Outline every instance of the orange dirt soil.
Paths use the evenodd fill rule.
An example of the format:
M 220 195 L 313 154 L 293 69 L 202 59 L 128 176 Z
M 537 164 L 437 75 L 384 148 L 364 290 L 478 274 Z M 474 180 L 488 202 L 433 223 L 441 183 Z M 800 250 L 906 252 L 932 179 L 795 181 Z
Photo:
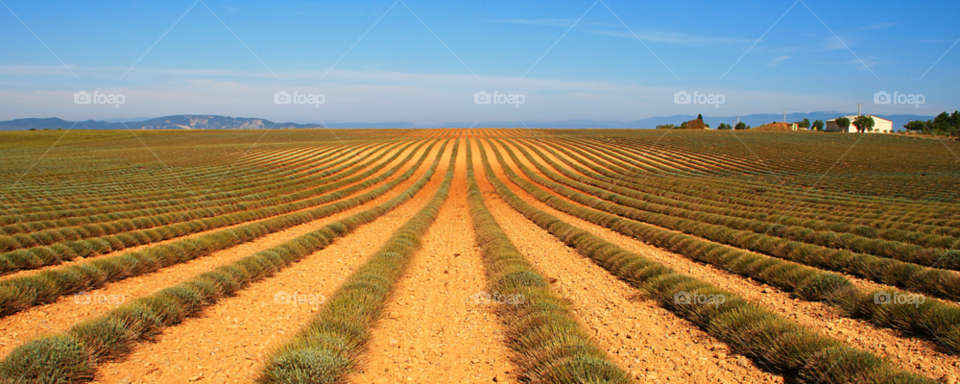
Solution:
M 216 383 L 249 382 L 256 378 L 269 352 L 282 344 L 310 320 L 321 304 L 310 305 L 311 298 L 322 299 L 330 296 L 341 283 L 388 239 L 384 234 L 392 233 L 428 202 L 442 180 L 450 150 L 449 146 L 433 177 L 413 199 L 351 234 L 335 240 L 331 245 L 287 267 L 271 277 L 248 286 L 235 296 L 223 299 L 214 305 L 205 309 L 200 317 L 190 318 L 178 325 L 165 329 L 159 342 L 139 345 L 129 357 L 120 362 L 104 364 L 99 369 L 98 383 L 154 383 L 195 382 Z M 309 295 L 306 305 L 275 302 L 278 295 Z M 388 200 L 400 193 L 402 189 L 388 192 L 382 200 Z M 420 168 L 424 171 L 432 162 L 433 156 Z M 409 180 L 415 183 L 419 174 Z M 438 151 L 439 146 L 433 149 L 432 156 Z
M 561 242 L 500 200 L 486 176 L 475 139 L 462 141 L 449 197 L 384 307 L 354 368 L 344 380 L 351 383 L 516 383 L 516 367 L 495 307 L 479 305 L 473 297 L 487 289 L 484 266 L 466 199 L 466 145 L 473 145 L 475 175 L 487 205 L 512 242 L 551 284 L 551 288 L 566 300 L 580 324 L 610 356 L 610 360 L 641 383 L 783 383 L 792 381 L 739 354 L 698 327 L 674 314 Z M 359 267 L 401 226 L 431 199 L 442 181 L 452 149 L 451 140 L 434 176 L 413 199 L 332 244 L 204 309 L 199 315 L 164 329 L 156 341 L 137 344 L 132 353 L 118 361 L 98 365 L 96 383 L 228 383 L 253 381 L 264 366 L 268 354 L 298 332 L 351 273 Z M 759 304 L 777 315 L 885 358 L 902 369 L 936 379 L 960 371 L 960 357 L 944 353 L 931 341 L 912 337 L 859 320 L 844 318 L 826 304 L 793 299 L 789 293 L 710 265 L 699 263 L 554 209 L 530 196 L 506 177 L 501 167 L 508 167 L 527 180 L 501 146 L 506 163 L 499 164 L 488 141 L 482 141 L 497 176 L 524 201 L 572 225 L 630 251 Z M 149 274 L 118 281 L 89 293 L 132 301 L 258 251 L 264 250 L 394 198 L 424 175 L 442 144 L 441 140 L 412 177 L 380 197 L 361 206 Z M 62 332 L 78 322 L 104 314 L 115 306 L 108 303 L 79 304 L 69 295 L 47 305 L 32 308 L 0 319 L 0 356 L 5 357 L 14 347 L 45 333 Z M 503 137 L 517 134 L 512 130 L 452 130 L 417 139 L 441 139 L 465 133 L 474 137 Z M 306 295 L 308 304 L 278 303 L 278 296 Z M 867 289 L 885 286 L 850 277 L 854 284 Z M 507 142 L 524 164 L 540 173 L 516 148 L 516 143 Z M 675 163 L 661 157 L 650 162 L 673 168 Z M 384 180 L 347 198 L 371 191 L 389 180 Z M 553 168 L 530 150 L 531 159 Z M 376 178 L 401 160 L 397 160 L 372 177 Z M 535 137 L 518 145 L 537 145 Z M 405 164 L 393 177 L 408 170 Z M 13 276 L 38 273 L 26 270 Z M 413 156 L 417 159 L 428 143 Z
M 375 324 L 361 370 L 347 380 L 353 383 L 435 383 L 514 382 L 508 373 L 512 368 L 509 359 L 511 351 L 505 346 L 501 326 L 492 310 L 474 302 L 473 296 L 486 289 L 483 261 L 476 241 L 466 197 L 466 143 L 461 144 L 450 194 L 435 222 L 425 235 L 422 249 L 415 254 L 402 280 L 397 283 L 395 295 L 384 309 L 384 317 Z
M 215 252 L 209 255 L 164 268 L 149 274 L 133 277 L 108 284 L 101 288 L 87 292 L 93 297 L 118 298 L 114 301 L 97 303 L 92 300 L 90 304 L 78 304 L 72 295 L 65 296 L 50 304 L 34 307 L 0 319 L 0 326 L 5 332 L 0 338 L 0 356 L 5 356 L 18 345 L 40 335 L 47 333 L 64 331 L 80 321 L 98 316 L 109 311 L 115 307 L 114 303 L 120 301 L 127 302 L 189 279 L 197 275 L 246 256 L 282 243 L 301 235 L 318 229 L 328 224 L 375 206 L 389 200 L 414 183 L 424 174 L 439 150 L 439 145 L 434 147 L 422 166 L 411 178 L 380 197 L 364 204 L 313 222 L 306 223 L 273 233 L 252 241 Z M 368 192 L 379 187 L 382 182 L 356 193 L 348 198 Z M 411 166 L 405 166 L 398 173 L 405 172 Z M 422 148 L 415 156 L 422 154 Z
M 513 242 L 546 277 L 557 280 L 552 287 L 571 302 L 573 309 L 588 330 L 600 341 L 600 345 L 612 355 L 612 360 L 642 382 L 670 381 L 676 382 L 779 383 L 784 379 L 755 366 L 747 358 L 733 356 L 726 346 L 692 324 L 661 307 L 655 301 L 642 299 L 639 292 L 582 256 L 524 217 L 500 199 L 483 173 L 478 173 L 482 192 L 492 212 Z M 497 175 L 502 181 L 506 179 L 495 160 L 489 146 L 485 145 Z M 480 162 L 476 160 L 475 169 L 483 169 Z
M 125 253 L 143 250 L 155 246 L 203 236 L 211 233 L 271 219 L 277 216 L 272 216 L 260 219 L 247 221 L 239 224 L 225 226 L 148 244 L 131 247 L 98 255 L 94 255 L 86 257 L 78 257 L 72 260 L 60 264 L 45 266 L 40 268 L 17 271 L 0 277 L 1 280 L 32 275 L 48 270 L 83 263 L 94 259 L 121 255 Z M 403 152 L 400 157 L 392 162 L 383 169 L 368 178 L 324 193 L 329 194 L 348 188 L 372 178 L 376 179 L 403 160 L 403 158 L 415 145 Z M 380 183 L 332 202 L 332 203 L 365 193 L 378 187 L 389 180 L 382 180 Z M 375 166 L 380 163 L 365 164 L 365 167 L 353 175 L 364 172 L 368 168 Z M 314 206 L 284 214 L 291 214 L 318 208 Z M 187 205 L 199 208 L 204 208 L 202 201 Z M 354 167 L 348 168 L 327 176 L 329 177 L 341 174 Z M 398 150 L 394 149 L 383 157 L 389 157 Z M 427 145 L 415 154 L 414 160 L 421 153 Z M 409 167 L 405 167 L 395 174 L 402 174 Z M 372 154 L 371 158 L 384 151 L 380 150 Z M 291 201 L 295 203 L 309 198 Z M 316 187 L 312 186 L 306 189 Z
M 554 209 L 536 199 L 511 182 L 502 172 L 497 175 L 519 196 L 528 203 L 564 221 L 633 252 L 661 263 L 677 271 L 715 285 L 749 300 L 760 303 L 766 308 L 788 319 L 810 327 L 836 339 L 888 359 L 896 365 L 908 371 L 932 378 L 938 378 L 960 370 L 960 356 L 944 353 L 934 341 L 910 337 L 899 331 L 875 326 L 867 321 L 842 317 L 837 310 L 822 303 L 811 302 L 792 298 L 789 293 L 751 279 L 736 275 L 716 267 L 697 262 L 626 236 Z M 850 276 L 845 276 L 862 289 L 881 289 L 886 286 L 866 281 Z M 522 174 L 509 157 L 505 157 L 506 162 L 519 175 L 526 180 L 531 181 Z M 541 175 L 514 147 L 514 151 L 529 168 Z M 556 196 L 572 203 L 577 203 L 560 196 Z M 491 161 L 496 161 L 490 151 Z

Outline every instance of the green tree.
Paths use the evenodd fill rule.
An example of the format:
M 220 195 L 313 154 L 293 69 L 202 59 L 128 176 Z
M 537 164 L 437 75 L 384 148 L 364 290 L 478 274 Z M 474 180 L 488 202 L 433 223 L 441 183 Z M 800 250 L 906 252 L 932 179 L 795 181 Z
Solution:
M 750 128 L 751 127 L 747 126 L 744 122 L 738 122 L 735 127 L 734 129 L 737 130 L 746 130 Z
M 848 131 L 850 124 L 851 123 L 849 119 L 845 117 L 840 117 L 836 119 L 835 120 L 836 124 L 839 126 L 841 130 L 845 132 Z
M 931 120 L 925 122 L 921 121 L 911 121 L 903 127 L 910 131 L 919 131 L 928 134 L 957 136 L 960 137 L 960 111 L 956 111 L 952 113 L 943 112 Z
M 697 120 L 701 120 L 701 121 L 703 120 L 702 115 L 703 114 L 698 114 Z
M 903 127 L 908 131 L 914 131 L 924 133 L 928 131 L 927 123 L 919 120 L 912 120 Z
M 717 129 L 720 130 L 731 130 L 732 128 L 733 127 L 724 123 L 720 123 L 720 124 Z
M 862 115 L 857 117 L 853 123 L 859 133 L 868 132 L 874 128 L 875 124 L 874 119 L 870 116 Z
M 810 123 L 809 119 L 805 118 L 801 121 L 797 122 L 798 127 L 801 128 L 810 128 L 811 123 Z
M 927 125 L 931 125 L 931 129 L 938 133 L 944 133 L 948 132 L 951 125 L 951 119 L 950 115 L 946 112 L 942 112 L 930 123 Z
M 823 130 L 824 128 L 824 122 L 820 120 L 815 120 L 812 124 L 812 128 L 815 130 Z
M 954 113 L 950 114 L 943 112 L 934 119 L 932 123 L 928 122 L 928 125 L 932 125 L 934 130 L 936 130 L 938 134 L 951 135 L 957 135 L 960 130 L 960 111 L 955 111 Z
M 956 111 L 950 115 L 953 122 L 953 135 L 958 136 L 956 137 L 960 138 L 960 111 Z

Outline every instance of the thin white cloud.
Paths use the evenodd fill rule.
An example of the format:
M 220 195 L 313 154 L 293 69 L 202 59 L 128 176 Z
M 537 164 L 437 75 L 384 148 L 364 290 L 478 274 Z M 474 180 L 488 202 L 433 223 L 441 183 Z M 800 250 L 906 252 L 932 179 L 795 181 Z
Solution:
M 847 37 L 840 38 L 836 36 L 830 36 L 824 39 L 824 49 L 829 50 L 845 50 L 854 45 L 855 41 L 853 38 Z
M 663 31 L 646 30 L 644 31 L 637 31 L 637 36 L 646 41 L 649 41 L 672 44 L 693 45 L 718 44 L 717 43 L 729 44 L 751 43 L 755 40 L 722 37 L 700 36 L 681 33 L 677 32 Z M 588 32 L 598 35 L 635 39 L 636 37 L 627 31 L 591 30 Z
M 897 23 L 895 22 L 881 22 L 877 23 L 862 27 L 857 30 L 863 31 L 870 30 L 876 30 L 889 28 L 897 25 Z
M 951 44 L 956 40 L 946 39 L 922 39 L 918 40 L 907 40 L 907 42 L 914 43 L 935 44 L 947 43 L 951 43 Z
M 772 59 L 769 64 L 772 66 L 776 66 L 781 64 L 786 60 L 787 60 L 793 57 L 791 56 L 785 55 Z
M 847 61 L 846 64 L 853 65 L 859 69 L 864 70 L 875 67 L 884 63 L 883 60 L 876 57 L 871 56 L 869 57 L 865 57 L 861 60 L 855 60 L 857 59 Z
M 46 66 L 24 65 L 0 65 L 0 74 L 17 75 L 49 75 L 53 74 L 73 76 L 74 75 L 63 66 Z M 78 67 L 74 66 L 70 68 L 75 72 L 79 72 L 80 71 Z
M 193 77 L 206 77 L 275 79 L 273 75 L 259 71 L 211 69 L 150 68 L 138 68 L 130 73 L 129 79 L 142 80 L 147 80 L 164 76 Z M 0 76 L 7 75 L 37 75 L 66 74 L 72 76 L 64 67 L 60 66 L 9 65 L 5 66 L 0 65 Z M 95 78 L 99 77 L 116 78 L 117 74 L 121 74 L 127 69 L 120 67 L 86 67 L 70 66 L 73 71 L 84 75 L 84 78 Z
M 575 24 L 577 19 L 516 19 L 502 20 L 480 19 L 480 21 L 493 23 L 508 24 L 518 24 L 544 26 L 550 26 L 568 28 Z M 577 24 L 581 26 L 604 27 L 619 27 L 619 24 L 604 23 L 594 22 L 582 21 Z
M 636 30 L 637 36 L 624 29 L 622 25 L 616 24 L 581 21 L 577 27 L 586 28 L 586 32 L 602 36 L 618 37 L 632 39 L 639 37 L 643 40 L 671 44 L 694 45 L 722 43 L 726 44 L 735 43 L 750 43 L 754 40 L 722 37 L 700 36 L 671 31 L 655 30 Z M 482 19 L 480 21 L 507 24 L 517 24 L 560 27 L 570 28 L 577 20 L 563 19 L 526 19 L 492 20 Z

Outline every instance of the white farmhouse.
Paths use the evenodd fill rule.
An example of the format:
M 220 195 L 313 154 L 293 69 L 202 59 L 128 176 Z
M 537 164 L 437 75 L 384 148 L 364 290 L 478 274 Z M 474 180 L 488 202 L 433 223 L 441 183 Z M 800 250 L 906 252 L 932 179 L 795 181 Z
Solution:
M 873 130 L 870 132 L 885 133 L 893 133 L 893 121 L 871 115 L 865 115 L 873 118 L 875 123 Z M 825 131 L 832 132 L 838 132 L 843 131 L 834 119 L 826 121 Z M 844 116 L 851 122 L 846 132 L 857 132 L 856 127 L 852 124 L 858 116 L 856 115 L 852 115 L 848 116 Z

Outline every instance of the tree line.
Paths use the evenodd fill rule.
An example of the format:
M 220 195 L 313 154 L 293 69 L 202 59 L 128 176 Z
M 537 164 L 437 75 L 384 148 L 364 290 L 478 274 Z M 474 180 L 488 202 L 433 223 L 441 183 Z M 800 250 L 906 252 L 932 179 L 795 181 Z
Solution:
M 943 112 L 933 119 L 925 121 L 913 120 L 903 126 L 908 131 L 945 136 L 955 136 L 960 137 L 960 110 L 952 113 Z M 861 115 L 852 120 L 846 117 L 840 117 L 835 120 L 836 124 L 845 132 L 852 124 L 859 133 L 872 131 L 876 124 L 873 118 L 867 115 Z M 701 129 L 705 127 L 709 128 L 709 124 L 704 124 L 701 115 L 697 119 L 685 122 L 678 126 L 670 124 L 656 126 L 657 129 Z M 805 118 L 794 123 L 800 128 L 821 131 L 825 130 L 825 122 L 820 120 L 811 121 Z M 752 128 L 743 122 L 739 122 L 734 126 L 724 123 L 719 123 L 718 130 L 747 130 Z
M 931 120 L 926 121 L 914 120 L 904 125 L 904 128 L 909 131 L 919 132 L 927 134 L 954 136 L 960 137 L 960 111 L 955 111 L 952 113 L 943 112 Z

